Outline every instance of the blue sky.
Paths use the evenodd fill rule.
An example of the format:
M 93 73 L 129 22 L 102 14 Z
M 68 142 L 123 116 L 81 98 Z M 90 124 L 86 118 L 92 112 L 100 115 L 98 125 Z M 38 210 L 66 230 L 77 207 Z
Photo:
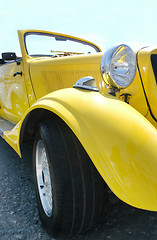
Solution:
M 77 1 L 71 0 L 7 0 L 1 1 L 0 14 L 0 52 L 9 51 L 14 51 L 19 52 L 18 47 L 17 29 L 41 29 L 73 35 L 79 37 L 81 37 L 94 42 L 104 50 L 114 45 L 121 43 L 125 43 L 137 48 L 140 46 L 153 45 L 157 45 L 157 0 L 81 0 Z

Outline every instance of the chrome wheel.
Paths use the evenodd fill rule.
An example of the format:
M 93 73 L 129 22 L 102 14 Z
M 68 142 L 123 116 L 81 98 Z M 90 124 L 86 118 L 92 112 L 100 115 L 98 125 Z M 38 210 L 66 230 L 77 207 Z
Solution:
M 36 167 L 37 185 L 38 189 L 42 206 L 45 213 L 48 217 L 51 217 L 53 208 L 53 199 L 52 192 L 51 181 L 49 165 L 45 147 L 43 142 L 42 140 L 38 140 L 36 147 Z

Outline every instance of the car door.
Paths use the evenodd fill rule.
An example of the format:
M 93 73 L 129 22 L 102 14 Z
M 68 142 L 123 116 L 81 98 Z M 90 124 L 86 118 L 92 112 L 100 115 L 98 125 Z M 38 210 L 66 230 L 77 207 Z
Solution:
M 0 66 L 0 115 L 4 118 L 12 122 L 17 123 L 21 118 L 24 113 L 28 108 L 29 107 L 27 94 L 26 89 L 24 76 L 23 69 L 23 63 L 22 61 L 18 62 L 14 61 L 9 62 L 11 63 L 5 63 Z

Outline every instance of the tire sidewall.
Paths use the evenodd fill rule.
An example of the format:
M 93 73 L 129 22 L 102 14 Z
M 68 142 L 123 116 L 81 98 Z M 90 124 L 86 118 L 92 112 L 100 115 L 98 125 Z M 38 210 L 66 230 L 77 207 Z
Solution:
M 56 232 L 52 229 L 54 228 L 55 230 L 55 216 L 57 216 L 57 210 L 55 198 L 55 187 L 53 183 L 52 185 L 52 181 L 54 183 L 55 181 L 53 171 L 52 157 L 50 161 L 50 155 L 48 149 L 47 143 L 42 132 L 42 130 L 40 127 L 37 135 L 36 135 L 34 143 L 33 152 L 33 165 L 34 175 L 35 189 L 36 193 L 37 201 L 39 212 L 39 214 L 44 226 L 50 235 L 52 231 L 53 232 Z M 39 140 L 42 140 L 43 143 L 45 148 L 48 162 L 49 166 L 51 182 L 52 196 L 52 214 L 49 218 L 46 214 L 43 208 L 40 197 L 37 180 L 36 161 L 36 151 L 37 145 Z

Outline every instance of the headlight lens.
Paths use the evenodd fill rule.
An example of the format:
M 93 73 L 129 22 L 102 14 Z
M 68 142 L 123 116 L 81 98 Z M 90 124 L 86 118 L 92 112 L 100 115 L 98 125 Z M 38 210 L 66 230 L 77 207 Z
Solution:
M 112 86 L 119 88 L 125 88 L 129 86 L 132 82 L 135 76 L 136 70 L 136 59 L 135 55 L 133 51 L 129 46 L 125 45 L 120 45 L 110 49 L 105 52 L 101 60 L 101 72 L 106 83 Z

